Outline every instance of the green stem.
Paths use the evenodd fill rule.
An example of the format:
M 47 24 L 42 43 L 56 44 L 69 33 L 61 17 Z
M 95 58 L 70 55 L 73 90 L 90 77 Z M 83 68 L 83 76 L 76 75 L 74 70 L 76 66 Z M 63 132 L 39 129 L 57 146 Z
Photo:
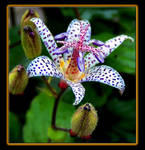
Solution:
M 51 91 L 55 98 L 59 97 L 58 96 L 56 92 L 50 85 L 48 82 L 47 78 L 43 76 L 41 77 L 47 86 L 50 91 Z
M 52 117 L 51 125 L 53 129 L 60 130 L 67 132 L 69 132 L 69 129 L 61 128 L 56 126 L 56 114 L 58 106 L 58 105 L 60 98 L 65 91 L 65 89 L 61 89 L 61 90 L 57 97 L 55 101 L 53 110 Z

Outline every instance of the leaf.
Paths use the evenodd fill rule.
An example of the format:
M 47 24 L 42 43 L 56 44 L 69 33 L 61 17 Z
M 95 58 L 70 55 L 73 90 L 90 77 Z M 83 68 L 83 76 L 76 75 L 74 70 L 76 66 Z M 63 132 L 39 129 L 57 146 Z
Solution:
M 63 14 L 64 17 L 71 17 L 75 18 L 76 17 L 75 14 L 74 8 L 64 8 L 66 7 L 60 9 L 62 14 Z
M 9 41 L 10 45 L 12 45 L 17 42 L 20 41 L 20 26 L 13 26 L 15 27 L 11 27 L 9 30 Z
M 50 97 L 49 92 L 47 93 L 46 91 L 41 93 L 36 97 L 34 98 L 28 111 L 26 115 L 26 123 L 23 129 L 23 137 L 25 142 L 48 142 L 48 127 L 50 130 L 52 113 L 54 102 L 54 98 L 52 97 Z M 56 121 L 56 125 L 59 127 L 66 128 L 70 128 L 70 123 L 71 117 L 75 109 L 74 106 L 61 101 L 60 100 L 57 112 Z M 64 142 L 68 141 L 69 143 L 70 139 L 68 132 L 67 135 L 64 141 Z M 60 135 L 57 132 L 58 139 L 54 139 L 57 140 L 58 140 Z M 50 136 L 49 138 L 51 139 L 52 130 L 51 133 L 49 134 Z M 54 138 L 54 135 L 52 135 L 52 138 Z
M 67 136 L 67 133 L 63 131 L 57 130 L 55 130 L 50 127 L 48 129 L 48 137 L 52 138 L 51 139 L 51 142 L 64 142 Z
M 113 116 L 112 117 L 116 118 L 116 121 L 113 123 L 112 128 L 107 134 L 111 137 L 112 141 L 114 136 L 118 137 L 118 139 L 124 139 L 128 142 L 135 142 L 136 138 L 135 134 L 136 132 L 136 103 L 135 99 L 134 99 L 127 101 L 122 101 L 117 99 L 113 99 L 108 103 L 107 107 L 108 111 L 112 113 Z
M 101 8 L 97 8 L 93 7 L 95 8 L 85 8 L 87 9 L 81 8 L 79 9 L 81 16 L 82 20 L 83 19 L 91 20 L 93 16 L 94 17 L 95 16 L 97 18 L 109 19 L 113 19 L 114 17 L 114 16 L 118 15 L 118 10 L 116 9 L 111 9 L 113 8 L 109 9 L 111 8 L 106 9 L 105 7 L 105 9 L 103 8 L 99 9 Z
M 22 142 L 22 126 L 20 121 L 17 115 L 12 112 L 9 112 L 9 136 L 10 134 L 9 139 L 10 143 L 17 143 Z

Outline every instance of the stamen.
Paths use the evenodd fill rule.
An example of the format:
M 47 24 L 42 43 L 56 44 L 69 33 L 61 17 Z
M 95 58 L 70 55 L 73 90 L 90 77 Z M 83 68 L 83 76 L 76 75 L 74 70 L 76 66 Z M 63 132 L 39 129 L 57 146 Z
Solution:
M 62 60 L 61 59 L 60 64 L 61 69 L 63 67 L 65 63 L 64 64 L 64 60 Z
M 85 73 L 83 73 L 80 78 L 80 80 L 84 78 L 85 77 Z

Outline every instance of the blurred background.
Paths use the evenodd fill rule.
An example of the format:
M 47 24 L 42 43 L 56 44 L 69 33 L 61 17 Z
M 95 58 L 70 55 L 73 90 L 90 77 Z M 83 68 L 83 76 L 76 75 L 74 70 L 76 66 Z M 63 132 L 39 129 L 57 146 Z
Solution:
M 86 90 L 86 93 L 84 99 L 81 103 L 81 105 L 87 102 L 92 103 L 98 112 L 99 120 L 98 124 L 92 135 L 92 138 L 86 142 L 103 143 L 136 143 L 136 49 L 135 51 L 136 43 L 136 7 L 85 7 L 75 8 L 55 7 L 41 8 L 31 7 L 39 13 L 40 17 L 45 23 L 53 35 L 55 35 L 66 31 L 69 24 L 72 20 L 76 18 L 89 20 L 92 30 L 92 39 L 97 39 L 103 41 L 105 41 L 118 35 L 125 34 L 134 38 L 135 42 L 133 43 L 128 40 L 124 41 L 122 45 L 118 48 L 110 55 L 106 59 L 104 64 L 110 66 L 119 72 L 123 78 L 126 84 L 126 88 L 124 93 L 121 97 L 117 89 L 108 86 L 97 82 L 82 83 Z M 48 142 L 48 139 L 52 139 L 52 142 L 85 142 L 78 138 L 73 138 L 69 136 L 69 134 L 60 132 L 56 133 L 48 132 L 50 125 L 54 99 L 40 77 L 35 78 L 30 78 L 28 85 L 24 92 L 24 95 L 14 95 L 10 94 L 9 99 L 10 103 L 9 110 L 9 142 L 25 142 L 29 143 L 34 142 L 38 143 Z M 23 64 L 26 68 L 30 61 L 26 57 L 21 45 L 20 20 L 25 11 L 30 8 L 30 7 L 10 7 L 9 12 L 9 73 L 17 64 Z M 59 127 L 70 128 L 71 117 L 75 110 L 78 106 L 74 107 L 72 104 L 74 101 L 74 95 L 69 87 L 62 96 L 58 107 L 56 123 Z M 52 87 L 58 92 L 61 90 L 58 87 L 59 79 L 52 78 L 51 83 Z M 43 44 L 42 55 L 49 55 Z

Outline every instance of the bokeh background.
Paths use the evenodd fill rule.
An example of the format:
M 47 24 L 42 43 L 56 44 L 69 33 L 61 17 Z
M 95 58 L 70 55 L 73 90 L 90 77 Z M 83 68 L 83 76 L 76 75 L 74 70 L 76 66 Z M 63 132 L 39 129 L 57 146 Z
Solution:
M 92 138 L 86 142 L 103 143 L 136 143 L 136 48 L 136 7 L 90 7 L 92 8 L 84 7 L 77 8 L 57 7 L 46 7 L 48 8 L 30 7 L 37 11 L 53 35 L 66 31 L 69 23 L 75 18 L 88 19 L 91 25 L 92 31 L 92 38 L 99 39 L 97 40 L 105 41 L 118 35 L 123 34 L 129 35 L 135 39 L 134 43 L 127 40 L 118 48 L 113 53 L 107 57 L 104 64 L 112 67 L 119 72 L 125 81 L 126 87 L 124 94 L 121 96 L 117 89 L 108 86 L 97 82 L 82 83 L 86 90 L 86 93 L 84 99 L 81 103 L 81 105 L 87 102 L 92 103 L 98 112 L 99 120 L 98 125 L 92 135 Z M 71 138 L 68 133 L 60 132 L 55 133 L 50 130 L 50 125 L 53 106 L 54 102 L 54 98 L 40 77 L 36 78 L 30 78 L 29 83 L 24 93 L 24 95 L 18 96 L 10 94 L 9 97 L 10 104 L 9 109 L 9 142 L 14 143 L 20 142 L 35 143 L 47 143 L 49 138 L 52 142 L 85 142 L 78 138 Z M 23 64 L 26 68 L 30 61 L 26 57 L 21 45 L 20 32 L 20 21 L 23 14 L 29 8 L 23 7 L 10 7 L 9 12 L 9 73 L 17 64 Z M 71 104 L 74 102 L 74 95 L 69 87 L 62 96 L 58 107 L 56 123 L 59 127 L 70 128 L 70 124 L 71 116 L 78 107 Z M 61 90 L 58 87 L 59 79 L 52 78 L 51 83 L 52 87 L 58 92 Z M 42 55 L 49 55 L 43 44 Z

